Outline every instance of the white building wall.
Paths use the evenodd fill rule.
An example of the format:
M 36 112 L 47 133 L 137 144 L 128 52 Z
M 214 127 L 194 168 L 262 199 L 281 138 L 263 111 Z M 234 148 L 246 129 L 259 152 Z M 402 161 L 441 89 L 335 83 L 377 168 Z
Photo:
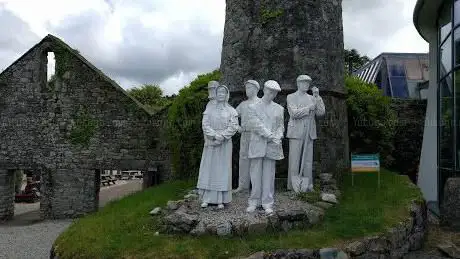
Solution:
M 429 71 L 429 79 L 430 77 L 429 86 L 427 92 L 427 106 L 425 123 L 421 154 L 418 177 L 418 185 L 421 189 L 425 199 L 427 202 L 432 201 L 438 201 L 438 195 L 437 152 L 437 86 L 437 35 L 435 31 L 430 38 L 429 51 L 429 62 L 430 66 Z

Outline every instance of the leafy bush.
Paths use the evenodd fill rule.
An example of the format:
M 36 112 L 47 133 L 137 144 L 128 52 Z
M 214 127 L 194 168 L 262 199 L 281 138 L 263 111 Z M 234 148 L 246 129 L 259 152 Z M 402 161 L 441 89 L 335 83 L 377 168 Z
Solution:
M 348 107 L 349 129 L 349 140 L 351 152 L 374 153 L 380 153 L 383 166 L 388 167 L 392 165 L 394 159 L 391 155 L 393 148 L 393 140 L 395 135 L 396 121 L 396 112 L 390 108 L 391 97 L 383 96 L 380 89 L 375 85 L 366 83 L 358 78 L 350 76 L 345 78 L 345 85 L 348 92 L 347 103 Z
M 220 78 L 220 73 L 218 69 L 210 73 L 200 75 L 186 87 L 180 90 L 178 95 L 174 98 L 168 112 L 168 120 L 169 142 L 171 153 L 171 158 L 175 179 L 187 179 L 198 175 L 204 141 L 201 124 L 202 120 L 202 114 L 208 101 L 208 96 L 207 85 L 209 81 L 214 80 L 218 81 Z

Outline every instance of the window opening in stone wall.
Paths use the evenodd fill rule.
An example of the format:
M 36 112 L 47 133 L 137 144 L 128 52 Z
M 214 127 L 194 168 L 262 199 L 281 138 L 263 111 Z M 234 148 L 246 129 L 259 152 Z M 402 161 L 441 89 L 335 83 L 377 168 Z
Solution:
M 54 52 L 48 52 L 47 57 L 47 78 L 48 86 L 54 86 L 55 80 L 56 82 L 55 68 L 56 64 Z

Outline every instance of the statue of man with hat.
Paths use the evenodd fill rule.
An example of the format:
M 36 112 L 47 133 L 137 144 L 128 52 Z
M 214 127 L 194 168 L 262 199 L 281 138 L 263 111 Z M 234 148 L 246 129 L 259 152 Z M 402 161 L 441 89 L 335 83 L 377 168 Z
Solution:
M 259 102 L 249 105 L 249 121 L 248 125 L 251 132 L 248 154 L 250 161 L 250 177 L 252 186 L 250 196 L 248 201 L 249 205 L 246 212 L 254 212 L 261 205 L 267 214 L 273 213 L 274 195 L 275 169 L 276 161 L 284 158 L 281 140 L 284 134 L 284 108 L 273 101 L 276 96 L 281 89 L 278 83 L 272 79 L 264 83 L 263 96 Z
M 297 184 L 301 185 L 306 184 L 307 188 L 299 187 L 304 191 L 304 189 L 311 190 L 313 186 L 313 178 L 312 174 L 313 160 L 313 142 L 317 137 L 315 116 L 323 116 L 325 113 L 325 108 L 323 100 L 319 95 L 319 91 L 317 87 L 312 88 L 313 95 L 307 94 L 312 80 L 309 75 L 300 75 L 297 79 L 297 91 L 287 96 L 287 108 L 290 116 L 288 124 L 287 133 L 286 137 L 289 138 L 289 150 L 288 179 L 287 188 L 296 190 Z M 301 179 L 302 181 L 296 180 Z
M 249 110 L 249 105 L 256 103 L 260 101 L 260 99 L 257 95 L 258 91 L 260 90 L 260 86 L 258 82 L 254 80 L 249 80 L 245 82 L 245 87 L 246 95 L 248 99 L 240 103 L 236 108 L 237 113 L 241 120 L 239 132 L 241 133 L 240 141 L 239 164 L 239 175 L 238 188 L 234 192 L 249 190 L 250 186 L 250 179 L 249 172 L 250 166 L 248 156 L 249 145 L 251 134 L 250 130 L 248 126 L 249 120 L 248 116 Z

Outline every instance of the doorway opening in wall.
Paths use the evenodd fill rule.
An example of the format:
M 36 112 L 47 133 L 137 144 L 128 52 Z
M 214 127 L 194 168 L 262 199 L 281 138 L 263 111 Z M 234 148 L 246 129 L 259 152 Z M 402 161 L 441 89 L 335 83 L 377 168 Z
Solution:
M 56 81 L 55 69 L 56 65 L 55 57 L 54 52 L 48 52 L 47 55 L 47 81 L 48 87 L 50 87 L 54 89 L 54 85 Z
M 14 182 L 14 218 L 16 222 L 27 223 L 32 223 L 41 220 L 40 207 L 41 201 L 43 198 L 42 186 L 41 171 L 32 169 L 15 169 L 13 170 L 9 170 L 13 176 Z
M 131 170 L 109 169 L 100 169 L 96 171 L 96 176 L 98 188 L 95 188 L 98 190 L 99 202 L 99 207 L 102 207 L 111 201 L 119 199 L 128 195 L 142 190 L 143 186 L 143 178 L 144 172 L 140 170 Z

